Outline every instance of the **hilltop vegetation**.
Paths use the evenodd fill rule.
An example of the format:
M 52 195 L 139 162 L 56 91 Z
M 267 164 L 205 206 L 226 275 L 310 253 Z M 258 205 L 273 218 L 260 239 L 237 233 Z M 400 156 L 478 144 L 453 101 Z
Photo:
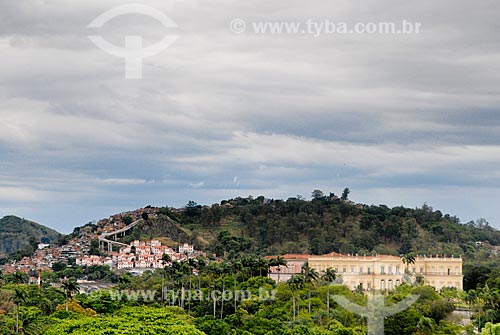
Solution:
M 0 256 L 4 256 L 13 253 L 19 253 L 29 255 L 33 253 L 39 242 L 48 243 L 57 241 L 61 236 L 58 232 L 54 230 L 34 222 L 30 221 L 14 216 L 5 216 L 0 221 Z
M 225 254 L 230 258 L 238 255 L 250 253 L 262 255 L 273 254 L 300 253 L 324 254 L 329 252 L 356 253 L 404 254 L 406 253 L 460 255 L 474 252 L 476 247 L 475 242 L 480 241 L 495 245 L 500 245 L 500 232 L 491 227 L 484 219 L 463 224 L 457 217 L 446 214 L 427 205 L 417 208 L 393 207 L 356 204 L 347 199 L 348 191 L 339 198 L 333 194 L 325 195 L 316 189 L 310 201 L 299 196 L 285 200 L 273 199 L 266 199 L 262 196 L 255 198 L 239 198 L 228 200 L 209 206 L 202 206 L 190 201 L 183 211 L 177 211 L 167 208 L 161 209 L 159 218 L 167 217 L 177 223 L 188 235 L 184 239 L 208 244 L 210 250 L 220 255 Z

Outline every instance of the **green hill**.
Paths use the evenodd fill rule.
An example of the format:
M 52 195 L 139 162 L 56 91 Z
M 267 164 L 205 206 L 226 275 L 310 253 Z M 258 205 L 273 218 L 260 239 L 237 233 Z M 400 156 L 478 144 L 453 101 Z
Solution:
M 137 227 L 142 232 L 135 232 L 135 236 L 142 235 L 153 237 L 170 237 L 177 242 L 190 241 L 218 254 L 234 255 L 252 253 L 261 255 L 291 253 L 303 253 L 322 254 L 333 252 L 368 254 L 373 253 L 398 255 L 404 253 L 463 255 L 474 252 L 477 240 L 494 245 L 500 245 L 500 231 L 493 228 L 483 219 L 476 222 L 461 223 L 459 218 L 441 212 L 425 205 L 420 208 L 390 207 L 383 205 L 376 206 L 353 203 L 346 198 L 342 199 L 333 194 L 325 195 L 318 191 L 311 200 L 300 198 L 290 198 L 286 200 L 258 198 L 240 198 L 224 200 L 219 204 L 204 206 L 191 202 L 181 210 L 162 208 L 159 217 L 154 223 L 154 230 L 147 226 Z M 172 231 L 172 223 L 165 220 L 166 217 L 186 233 L 171 235 L 166 232 Z M 165 228 L 161 229 L 163 223 Z
M 42 242 L 55 242 L 61 235 L 56 231 L 37 223 L 14 216 L 4 216 L 0 221 L 0 256 L 5 256 L 18 251 L 29 254 L 33 251 L 37 244 Z

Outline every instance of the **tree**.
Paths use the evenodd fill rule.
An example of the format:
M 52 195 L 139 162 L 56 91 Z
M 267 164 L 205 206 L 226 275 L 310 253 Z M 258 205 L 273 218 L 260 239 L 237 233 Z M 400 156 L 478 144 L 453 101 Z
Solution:
M 287 282 L 288 285 L 292 291 L 293 305 L 293 320 L 295 321 L 296 316 L 297 312 L 296 307 L 296 294 L 299 289 L 303 287 L 304 281 L 304 277 L 301 275 L 293 275 Z
M 72 296 L 72 294 L 78 292 L 80 288 L 78 283 L 77 283 L 75 279 L 71 278 L 63 281 L 61 287 L 65 293 L 66 301 L 66 311 L 68 311 L 68 303 Z
M 308 262 L 305 262 L 301 270 L 305 282 L 308 283 L 308 310 L 310 314 L 311 312 L 311 288 L 315 282 L 317 282 L 319 275 L 315 269 L 310 267 L 309 268 Z
M 416 260 L 415 256 L 411 253 L 409 253 L 401 255 L 401 260 L 406 267 L 405 268 L 405 273 L 409 274 L 409 265 L 411 264 L 415 264 Z
M 28 275 L 23 272 L 19 271 L 18 271 L 11 275 L 11 279 L 12 283 L 16 284 L 16 285 L 18 288 L 20 284 L 23 284 L 28 283 L 29 278 Z
M 467 292 L 464 299 L 468 306 L 468 311 L 469 317 L 470 319 L 470 309 L 471 305 L 475 303 L 478 297 L 476 291 L 471 289 L 472 290 L 467 291 Z
M 197 204 L 195 201 L 190 200 L 186 205 L 185 208 L 186 215 L 190 217 L 198 216 L 201 214 L 201 210 L 202 206 Z
M 280 278 L 281 266 L 283 266 L 288 267 L 287 262 L 282 256 L 277 256 L 279 257 L 273 258 L 269 261 L 269 266 L 272 267 L 276 267 L 276 270 L 278 274 L 278 283 L 280 282 Z
M 97 255 L 97 256 L 101 255 L 99 241 L 98 239 L 93 239 L 90 244 L 89 254 L 92 255 Z
M 121 219 L 124 224 L 128 226 L 129 225 L 133 222 L 133 218 L 127 215 L 128 216 L 123 216 L 122 219 Z
M 317 200 L 323 198 L 324 196 L 323 192 L 320 190 L 317 189 L 312 191 L 312 196 L 311 194 L 312 199 L 316 199 Z
M 336 271 L 332 268 L 327 268 L 323 273 L 321 277 L 327 284 L 328 285 L 327 294 L 327 314 L 330 315 L 329 310 L 330 312 L 330 285 L 335 281 L 337 276 Z
M 434 334 L 434 329 L 435 327 L 433 319 L 428 317 L 422 316 L 419 320 L 416 326 L 416 330 L 418 335 L 430 335 Z
M 345 188 L 343 191 L 342 195 L 341 196 L 341 200 L 346 201 L 348 200 L 348 197 L 350 193 L 350 189 L 349 188 Z
M 16 287 L 13 294 L 10 299 L 13 301 L 16 307 L 16 333 L 19 333 L 19 311 L 21 303 L 25 303 L 28 297 L 28 295 L 25 289 L 24 288 Z

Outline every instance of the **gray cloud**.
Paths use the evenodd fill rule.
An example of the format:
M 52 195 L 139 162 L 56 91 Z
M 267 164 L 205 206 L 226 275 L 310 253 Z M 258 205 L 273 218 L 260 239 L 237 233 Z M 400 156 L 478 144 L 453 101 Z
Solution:
M 169 50 L 145 60 L 143 81 L 124 80 L 124 61 L 100 51 L 86 37 L 95 31 L 85 26 L 98 15 L 121 1 L 0 1 L 0 99 L 0 215 L 15 213 L 66 231 L 79 224 L 122 210 L 149 204 L 181 206 L 191 199 L 204 203 L 240 195 L 263 194 L 270 197 L 307 196 L 314 187 L 337 192 L 349 185 L 354 200 L 370 203 L 417 206 L 425 202 L 468 220 L 484 216 L 497 225 L 500 176 L 497 171 L 500 154 L 499 80 L 500 58 L 498 11 L 500 5 L 492 0 L 474 2 L 445 0 L 438 2 L 426 0 L 411 4 L 394 1 L 317 1 L 308 5 L 302 1 L 256 1 L 252 2 L 191 0 L 187 1 L 139 1 L 163 11 L 179 25 L 170 31 L 150 18 L 132 15 L 111 20 L 100 31 L 108 41 L 122 46 L 124 34 L 143 34 L 146 44 L 158 41 L 163 35 L 175 33 L 181 37 Z M 347 23 L 409 20 L 422 23 L 422 32 L 417 35 L 339 35 L 231 34 L 228 24 L 236 18 L 252 21 L 328 20 Z

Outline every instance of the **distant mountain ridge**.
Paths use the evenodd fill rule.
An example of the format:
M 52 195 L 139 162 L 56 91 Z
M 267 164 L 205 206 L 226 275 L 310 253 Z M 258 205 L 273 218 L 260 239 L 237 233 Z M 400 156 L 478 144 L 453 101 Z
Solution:
M 10 215 L 0 219 L 0 256 L 5 256 L 19 251 L 22 252 L 31 253 L 36 247 L 38 243 L 45 242 L 55 242 L 60 238 L 61 234 L 57 231 L 32 221 Z

